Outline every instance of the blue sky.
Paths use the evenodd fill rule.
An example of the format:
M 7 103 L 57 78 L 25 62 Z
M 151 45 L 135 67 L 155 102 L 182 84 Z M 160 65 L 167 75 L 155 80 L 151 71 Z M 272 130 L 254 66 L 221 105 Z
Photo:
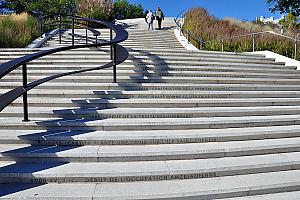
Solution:
M 147 9 L 149 8 L 155 10 L 157 6 L 160 6 L 163 10 L 166 16 L 172 16 L 172 17 L 176 16 L 183 10 L 187 8 L 195 7 L 200 6 L 206 8 L 209 12 L 211 14 L 217 17 L 217 18 L 232 17 L 243 20 L 255 20 L 256 17 L 261 16 L 269 17 L 273 16 L 278 19 L 281 15 L 279 13 L 275 14 L 271 13 L 268 9 L 268 4 L 267 6 L 266 0 L 129 0 L 129 2 L 134 3 L 141 3 L 144 8 Z

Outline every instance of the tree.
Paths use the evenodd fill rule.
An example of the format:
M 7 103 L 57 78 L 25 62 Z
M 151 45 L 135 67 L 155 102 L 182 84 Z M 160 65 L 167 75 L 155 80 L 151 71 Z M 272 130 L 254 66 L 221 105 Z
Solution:
M 288 29 L 292 30 L 297 28 L 297 26 L 299 26 L 298 20 L 299 22 L 299 17 L 297 17 L 290 13 L 288 13 L 287 16 L 285 16 L 282 20 L 281 19 L 279 23 L 287 30 Z
M 14 11 L 19 14 L 19 13 L 26 12 L 37 15 L 58 14 L 56 13 L 63 14 L 72 14 L 75 12 L 76 8 L 76 0 L 6 0 L 5 4 L 6 8 Z
M 144 17 L 144 11 L 143 7 L 139 4 L 140 5 L 135 4 L 131 4 L 126 0 L 118 0 L 114 2 L 114 7 L 113 11 L 115 19 L 124 19 L 139 18 Z
M 267 0 L 268 4 L 271 6 L 270 9 L 273 12 L 279 11 L 281 14 L 286 13 L 290 13 L 294 16 L 296 16 L 296 17 L 300 15 L 300 1 L 298 0 Z

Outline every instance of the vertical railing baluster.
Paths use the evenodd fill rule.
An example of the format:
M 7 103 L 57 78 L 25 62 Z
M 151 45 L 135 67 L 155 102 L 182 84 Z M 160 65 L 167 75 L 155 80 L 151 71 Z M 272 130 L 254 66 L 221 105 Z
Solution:
M 28 106 L 27 91 L 23 94 L 23 111 L 24 117 L 23 122 L 27 122 L 29 121 L 28 110 Z M 27 64 L 23 64 L 22 69 L 23 82 L 23 86 L 24 90 L 27 90 Z
M 255 52 L 255 34 L 252 34 L 252 44 L 253 52 Z
M 113 45 L 110 46 L 111 60 L 113 60 Z M 110 41 L 112 41 L 113 33 L 111 28 L 110 31 Z
M 86 44 L 88 44 L 88 28 L 86 26 Z
M 62 24 L 62 18 L 60 14 L 59 17 L 59 42 L 61 45 L 62 41 L 62 36 L 61 32 Z
M 75 31 L 74 33 L 75 25 L 75 21 L 73 17 L 72 20 L 72 45 L 73 47 L 75 42 L 74 39 L 75 35 L 74 37 Z
M 297 38 L 295 38 L 294 45 L 294 59 L 297 60 Z
M 223 53 L 224 51 L 224 39 L 222 39 L 221 42 L 221 49 Z
M 115 43 L 113 46 L 113 64 L 114 62 L 113 69 L 113 82 L 116 83 L 117 83 L 117 73 L 116 69 L 117 55 L 117 46 Z
M 40 35 L 42 39 L 43 36 L 43 18 L 40 23 Z

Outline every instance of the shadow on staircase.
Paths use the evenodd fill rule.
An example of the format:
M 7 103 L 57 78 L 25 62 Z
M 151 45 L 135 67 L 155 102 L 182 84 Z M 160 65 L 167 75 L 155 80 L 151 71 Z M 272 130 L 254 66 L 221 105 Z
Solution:
M 113 91 L 94 91 L 94 94 L 107 94 L 114 96 L 111 98 L 88 99 L 72 100 L 73 103 L 79 107 L 74 109 L 53 110 L 53 112 L 59 119 L 37 122 L 36 123 L 37 126 L 45 129 L 47 131 L 33 133 L 19 136 L 19 139 L 25 141 L 31 145 L 27 147 L 12 150 L 1 153 L 4 158 L 6 157 L 10 160 L 16 161 L 16 163 L 2 167 L 0 169 L 0 174 L 7 174 L 7 179 L 4 184 L 0 184 L 0 197 L 37 187 L 47 184 L 47 180 L 34 177 L 34 173 L 64 165 L 70 162 L 67 158 L 57 156 L 57 153 L 66 151 L 78 148 L 85 145 L 80 142 L 74 140 L 73 136 L 81 135 L 96 131 L 93 127 L 88 127 L 86 122 L 96 121 L 106 118 L 97 114 L 97 110 L 101 110 L 113 108 L 113 106 L 109 105 L 110 100 L 122 98 L 122 90 L 138 91 L 142 89 L 142 83 L 152 82 L 151 78 L 155 77 L 155 82 L 163 83 L 164 81 L 161 75 L 163 72 L 166 77 L 169 68 L 165 61 L 158 56 L 149 52 L 127 48 L 131 52 L 137 52 L 144 56 L 148 56 L 150 60 L 148 63 L 134 56 L 131 59 L 136 62 L 134 65 L 136 69 L 134 69 L 135 75 L 129 76 L 133 83 L 137 83 L 135 87 L 129 86 L 125 83 L 117 83 L 121 90 Z M 22 184 L 22 180 L 10 180 L 8 179 L 11 172 L 27 173 L 32 175 L 29 177 L 25 177 L 31 179 L 31 183 Z M 90 114 L 86 117 L 78 117 L 77 113 L 83 110 L 88 110 Z M 39 153 L 44 153 L 45 158 L 34 158 L 30 156 L 30 154 Z M 63 138 L 63 141 L 51 141 L 52 136 Z M 105 102 L 104 106 L 96 106 L 98 101 Z M 154 64 L 155 68 L 149 68 L 148 65 L 151 65 Z M 40 164 L 32 165 L 33 161 Z M 154 74 L 147 71 L 149 70 L 153 70 Z M 6 184 L 10 181 L 14 184 Z M 159 62 L 159 66 L 155 64 Z M 73 128 L 72 124 L 76 124 Z M 52 182 L 56 182 L 54 178 Z

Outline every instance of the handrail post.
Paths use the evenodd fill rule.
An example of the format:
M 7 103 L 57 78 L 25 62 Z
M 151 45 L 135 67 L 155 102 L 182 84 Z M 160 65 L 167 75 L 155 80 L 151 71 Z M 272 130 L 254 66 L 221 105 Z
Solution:
M 76 36 L 74 36 L 75 22 L 74 18 L 72 18 L 72 46 L 74 46 L 74 37 Z
M 294 59 L 297 60 L 297 38 L 295 38 L 294 44 L 295 42 L 294 47 Z
M 59 22 L 60 20 L 59 25 L 59 42 L 61 45 L 62 41 L 61 29 L 62 25 L 62 18 L 60 13 L 59 18 Z
M 98 46 L 98 35 L 96 35 L 95 43 L 96 45 L 96 49 Z
M 117 55 L 117 46 L 115 43 L 113 46 L 113 64 L 114 62 L 113 69 L 113 82 L 116 83 L 117 83 L 117 77 L 116 73 L 117 73 L 116 69 Z
M 86 26 L 86 44 L 88 44 L 88 28 Z
M 252 34 L 252 44 L 253 52 L 255 52 L 255 34 Z
M 198 42 L 198 49 L 202 50 L 203 48 L 203 42 L 201 37 L 199 37 Z
M 43 18 L 40 23 L 40 35 L 42 39 L 43 36 Z
M 224 39 L 222 39 L 221 42 L 221 49 L 223 53 L 224 51 Z
M 113 45 L 110 46 L 111 60 L 113 60 Z M 113 33 L 111 28 L 110 31 L 110 41 L 112 41 Z
M 23 111 L 24 117 L 23 122 L 27 122 L 29 121 L 28 110 L 28 106 L 27 91 L 23 94 Z M 22 69 L 23 83 L 23 87 L 25 91 L 27 88 L 27 64 L 23 64 Z

